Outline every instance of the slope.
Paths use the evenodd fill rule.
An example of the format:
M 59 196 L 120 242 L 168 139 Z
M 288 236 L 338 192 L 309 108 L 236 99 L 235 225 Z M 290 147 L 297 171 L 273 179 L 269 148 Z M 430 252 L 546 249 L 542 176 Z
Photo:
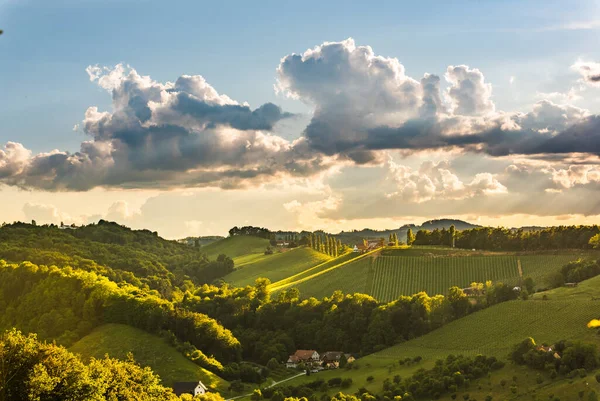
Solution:
M 313 297 L 320 298 L 331 295 L 334 290 L 340 290 L 346 293 L 366 293 L 381 301 L 389 302 L 403 295 L 410 295 L 423 291 L 429 294 L 445 294 L 451 286 L 468 287 L 472 282 L 501 281 L 511 285 L 518 285 L 521 279 L 518 264 L 522 265 L 523 277 L 530 276 L 534 279 L 537 288 L 547 288 L 549 276 L 570 261 L 582 258 L 598 256 L 589 252 L 579 251 L 563 251 L 559 254 L 539 253 L 518 254 L 514 253 L 480 252 L 447 248 L 422 246 L 420 247 L 385 249 L 366 258 L 362 255 L 358 259 L 338 265 L 335 269 L 324 269 L 318 274 L 307 275 L 308 271 L 273 284 L 273 291 L 292 286 L 299 288 L 302 297 Z
M 86 361 L 93 357 L 100 358 L 107 354 L 111 357 L 122 359 L 127 359 L 127 354 L 131 352 L 136 362 L 143 366 L 148 366 L 162 378 L 164 384 L 169 386 L 178 381 L 190 381 L 201 380 L 204 384 L 223 391 L 227 390 L 227 382 L 216 375 L 198 366 L 186 358 L 163 339 L 127 325 L 117 324 L 106 324 L 97 328 L 70 347 L 70 351 L 79 354 Z
M 263 254 L 267 246 L 269 246 L 269 240 L 254 236 L 233 236 L 212 243 L 206 246 L 201 248 L 201 252 L 205 253 L 211 259 L 215 259 L 220 254 L 224 254 L 232 258 L 237 258 L 244 255 L 253 254 Z
M 328 256 L 309 248 L 303 247 L 276 254 L 258 256 L 249 262 L 245 263 L 237 264 L 237 269 L 223 278 L 223 280 L 235 286 L 243 286 L 253 284 L 256 279 L 262 277 L 267 278 L 273 282 L 277 281 L 296 274 L 317 265 L 332 259 Z M 241 260 L 248 260 L 248 257 L 240 257 Z
M 528 337 L 532 337 L 539 343 L 551 343 L 564 339 L 576 339 L 594 342 L 600 345 L 600 340 L 595 330 L 587 329 L 587 323 L 594 318 L 600 318 L 600 301 L 591 298 L 600 298 L 600 276 L 580 283 L 577 288 L 561 288 L 537 294 L 532 299 L 525 301 L 511 301 L 490 307 L 450 323 L 421 337 L 385 349 L 358 359 L 353 370 L 336 370 L 319 373 L 319 379 L 327 380 L 334 377 L 352 378 L 354 384 L 346 392 L 352 392 L 363 386 L 375 392 L 380 392 L 383 379 L 398 374 L 405 377 L 420 368 L 431 368 L 437 360 L 451 354 L 475 355 L 480 354 L 506 359 L 510 347 Z M 397 361 L 422 356 L 423 362 L 409 366 L 399 365 Z M 504 374 L 510 379 L 518 368 L 508 365 Z M 290 384 L 296 384 L 313 380 L 309 378 L 298 378 Z M 370 383 L 366 382 L 369 375 L 378 379 Z

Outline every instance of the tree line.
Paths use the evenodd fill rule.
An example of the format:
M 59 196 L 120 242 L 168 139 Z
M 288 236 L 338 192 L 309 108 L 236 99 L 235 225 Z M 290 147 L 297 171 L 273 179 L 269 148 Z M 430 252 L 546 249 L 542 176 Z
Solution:
M 181 296 L 190 283 L 195 284 L 209 283 L 233 271 L 234 265 L 232 260 L 224 255 L 215 260 L 209 260 L 199 249 L 172 241 L 168 241 L 147 230 L 132 230 L 118 224 L 100 220 L 98 224 L 92 224 L 74 229 L 60 229 L 55 226 L 40 226 L 18 222 L 4 225 L 0 228 L 0 258 L 15 263 L 27 261 L 40 265 L 77 268 L 103 275 L 116 282 L 126 282 L 141 288 L 156 290 L 166 299 L 172 299 Z
M 455 246 L 459 248 L 498 251 L 524 251 L 566 249 L 588 249 L 593 247 L 590 243 L 591 238 L 600 233 L 600 228 L 596 225 L 587 226 L 583 225 L 575 226 L 561 226 L 544 228 L 539 230 L 510 229 L 502 227 L 480 227 L 457 231 L 443 229 L 425 230 L 418 230 L 414 241 L 414 245 L 434 245 Z
M 15 327 L 25 332 L 35 332 L 44 340 L 56 340 L 59 344 L 70 345 L 90 332 L 93 328 L 105 323 L 118 323 L 127 324 L 154 334 L 169 332 L 179 341 L 199 350 L 196 356 L 197 363 L 205 363 L 207 369 L 219 371 L 220 361 L 224 363 L 239 361 L 241 356 L 241 345 L 231 332 L 209 316 L 178 307 L 171 302 L 126 283 L 118 284 L 96 274 L 75 269 L 39 266 L 25 261 L 18 265 L 8 264 L 0 260 L 0 320 L 0 331 Z
M 229 235 L 230 237 L 242 235 L 254 236 L 267 239 L 271 239 L 274 238 L 274 235 L 269 229 L 260 227 L 248 226 L 239 227 L 235 226 L 229 230 Z
M 326 234 L 314 233 L 308 233 L 308 246 L 313 249 L 317 251 L 328 255 L 332 257 L 337 257 L 343 253 L 346 249 L 342 242 L 334 237 Z
M 244 359 L 266 364 L 272 358 L 282 362 L 297 349 L 341 350 L 364 355 L 424 334 L 449 322 L 489 305 L 514 299 L 518 296 L 511 286 L 500 283 L 488 283 L 477 304 L 473 305 L 459 287 L 450 288 L 448 296 L 437 295 L 431 296 L 423 292 L 409 296 L 402 296 L 389 303 L 380 302 L 367 294 L 343 294 L 339 290 L 321 300 L 313 298 L 301 300 L 299 291 L 293 288 L 279 292 L 276 296 L 271 297 L 268 279 L 258 279 L 253 287 L 235 288 L 226 285 L 219 287 L 208 285 L 198 286 L 194 292 L 187 292 L 179 307 L 208 315 L 216 319 L 232 331 L 241 344 Z

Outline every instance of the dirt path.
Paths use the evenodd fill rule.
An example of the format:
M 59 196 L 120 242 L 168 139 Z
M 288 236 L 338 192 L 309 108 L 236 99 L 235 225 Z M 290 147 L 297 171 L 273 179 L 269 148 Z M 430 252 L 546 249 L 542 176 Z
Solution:
M 269 388 L 273 387 L 282 383 L 296 378 L 302 376 L 306 374 L 305 372 L 292 376 L 277 382 L 272 383 L 272 384 L 265 387 L 263 388 Z M 247 394 L 246 394 L 226 399 L 226 401 L 229 401 L 245 397 L 251 396 L 253 394 L 251 393 Z

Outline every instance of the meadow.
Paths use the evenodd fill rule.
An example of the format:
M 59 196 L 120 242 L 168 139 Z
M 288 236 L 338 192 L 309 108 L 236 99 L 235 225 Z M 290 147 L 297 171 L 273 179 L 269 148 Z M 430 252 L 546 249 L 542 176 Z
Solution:
M 326 371 L 318 374 L 318 378 L 326 381 L 332 377 L 353 378 L 353 384 L 346 392 L 355 392 L 361 387 L 380 393 L 384 378 L 398 375 L 405 377 L 420 368 L 432 368 L 436 360 L 452 354 L 495 356 L 505 361 L 512 346 L 528 337 L 533 337 L 537 343 L 552 343 L 564 339 L 576 339 L 594 342 L 600 345 L 598 331 L 586 328 L 591 319 L 600 317 L 600 302 L 591 298 L 600 296 L 600 276 L 581 283 L 575 288 L 561 288 L 537 294 L 531 299 L 511 301 L 499 304 L 454 321 L 425 335 L 360 358 L 355 362 L 355 369 Z M 474 385 L 469 391 L 472 395 L 498 394 L 509 395 L 508 389 L 499 385 L 501 378 L 511 382 L 514 375 L 518 376 L 523 391 L 535 388 L 539 394 L 551 393 L 569 395 L 569 389 L 564 381 L 552 384 L 547 380 L 541 384 L 535 382 L 536 371 L 508 364 L 505 368 L 492 376 L 492 380 L 481 379 L 481 389 Z M 422 362 L 409 365 L 400 365 L 399 360 L 421 356 Z M 296 384 L 316 380 L 316 376 L 295 379 L 289 384 Z M 577 388 L 586 389 L 586 383 L 595 382 L 594 378 L 572 384 Z M 376 379 L 367 383 L 368 376 L 372 376 Z
M 273 282 L 287 278 L 312 267 L 321 264 L 330 260 L 332 258 L 325 254 L 314 250 L 310 248 L 303 247 L 284 251 L 279 253 L 275 249 L 275 253 L 270 255 L 255 255 L 251 254 L 233 260 L 236 264 L 236 270 L 223 278 L 224 281 L 236 286 L 252 285 L 256 279 L 262 277 L 270 279 Z
M 269 246 L 269 240 L 254 236 L 232 236 L 212 243 L 201 248 L 201 252 L 207 255 L 209 259 L 216 259 L 219 254 L 223 254 L 235 260 L 237 258 L 246 255 L 259 255 L 264 254 L 265 249 Z
M 98 359 L 108 355 L 114 358 L 126 360 L 127 354 L 131 352 L 136 362 L 142 366 L 148 366 L 161 377 L 164 384 L 169 386 L 178 381 L 191 381 L 200 380 L 207 385 L 215 388 L 222 392 L 227 392 L 228 382 L 192 362 L 161 338 L 130 326 L 121 324 L 105 324 L 97 328 L 70 347 L 70 351 L 81 356 L 82 360 L 86 361 L 93 357 Z

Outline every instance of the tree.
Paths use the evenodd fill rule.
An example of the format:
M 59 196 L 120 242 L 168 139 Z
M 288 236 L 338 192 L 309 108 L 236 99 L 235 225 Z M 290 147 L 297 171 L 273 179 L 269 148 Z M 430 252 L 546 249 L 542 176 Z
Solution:
M 535 288 L 534 280 L 530 277 L 526 277 L 524 280 L 524 284 L 523 284 L 529 294 L 531 294 L 534 292 Z
M 254 390 L 250 397 L 251 401 L 260 401 L 263 397 L 262 393 L 260 389 L 254 389 Z
M 407 232 L 407 245 L 412 245 L 415 241 L 416 238 L 415 237 L 413 233 L 412 229 L 409 228 Z
M 600 234 L 597 234 L 590 238 L 590 239 L 588 243 L 591 246 L 596 249 L 599 248 L 600 248 Z
M 266 366 L 272 371 L 277 370 L 279 367 L 279 363 L 276 358 L 271 358 L 268 362 Z
M 343 352 L 341 356 L 340 355 L 339 366 L 340 368 L 344 368 L 347 364 L 348 362 L 345 354 Z
M 456 229 L 454 225 L 451 225 L 449 229 L 450 240 L 450 244 L 449 244 L 453 249 L 455 246 L 455 241 Z

